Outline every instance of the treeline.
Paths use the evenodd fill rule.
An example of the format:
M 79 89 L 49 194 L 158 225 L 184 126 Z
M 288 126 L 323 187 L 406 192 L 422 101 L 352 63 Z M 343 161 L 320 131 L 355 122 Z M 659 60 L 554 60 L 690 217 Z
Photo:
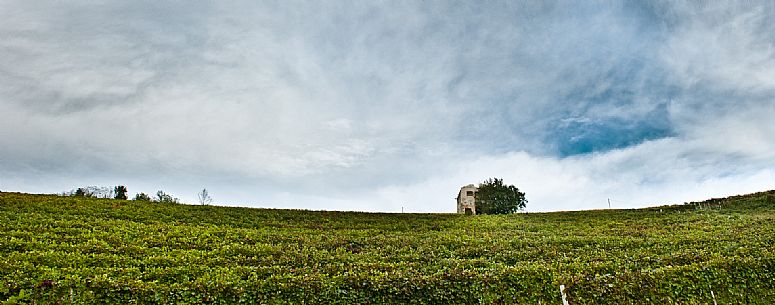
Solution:
M 59 195 L 63 196 L 96 198 L 111 199 L 128 200 L 128 191 L 127 186 L 119 185 L 114 187 L 108 187 L 90 186 L 82 187 L 69 191 L 63 192 Z M 139 201 L 165 203 L 180 203 L 179 199 L 159 189 L 153 197 L 143 192 L 137 193 L 132 200 Z M 213 200 L 206 188 L 197 193 L 198 202 L 202 205 L 207 205 L 211 204 Z
M 114 187 L 87 186 L 78 188 L 73 190 L 62 193 L 59 195 L 66 196 L 96 198 L 128 200 L 128 191 L 127 186 L 119 185 Z M 180 203 L 179 199 L 159 189 L 153 197 L 143 192 L 137 193 L 132 200 L 140 201 L 166 203 Z

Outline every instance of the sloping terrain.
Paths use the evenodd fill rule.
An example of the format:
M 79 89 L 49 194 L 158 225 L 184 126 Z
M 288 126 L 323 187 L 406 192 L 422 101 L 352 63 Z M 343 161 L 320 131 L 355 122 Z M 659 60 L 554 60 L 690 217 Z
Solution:
M 775 304 L 775 191 L 695 203 L 634 210 L 606 210 L 508 215 L 504 216 L 436 214 L 390 214 L 260 209 L 186 205 L 10 193 L 0 193 L 0 301 L 10 303 L 157 303 L 382 304 L 562 304 L 559 285 L 564 285 L 567 299 L 573 304 L 714 304 L 744 303 Z

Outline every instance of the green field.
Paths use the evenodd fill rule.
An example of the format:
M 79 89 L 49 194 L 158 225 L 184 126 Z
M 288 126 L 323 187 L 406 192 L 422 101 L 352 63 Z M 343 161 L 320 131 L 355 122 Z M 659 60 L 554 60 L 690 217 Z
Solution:
M 775 191 L 696 203 L 635 210 L 607 210 L 486 216 L 442 214 L 391 214 L 260 209 L 183 205 L 0 192 L 0 301 L 7 303 L 66 304 L 97 303 L 120 304 L 251 303 L 274 304 L 562 304 L 559 286 L 564 284 L 570 304 L 714 304 L 775 304 Z

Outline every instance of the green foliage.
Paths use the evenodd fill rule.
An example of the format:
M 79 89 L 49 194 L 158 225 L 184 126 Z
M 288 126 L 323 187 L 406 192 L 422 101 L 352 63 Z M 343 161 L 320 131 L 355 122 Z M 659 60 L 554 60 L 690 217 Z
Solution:
M 475 195 L 475 205 L 477 214 L 509 214 L 514 213 L 525 208 L 527 203 L 524 192 L 520 192 L 518 188 L 512 185 L 505 185 L 502 179 L 495 178 L 486 180 L 478 186 L 478 189 Z
M 91 194 L 87 192 L 85 188 L 78 188 L 73 194 L 73 196 L 78 197 L 91 197 Z
M 135 201 L 143 201 L 150 202 L 151 200 L 150 196 L 142 192 L 137 194 L 136 194 L 134 198 Z
M 156 202 L 163 203 L 179 203 L 179 199 L 175 198 L 168 194 L 160 190 L 156 193 Z
M 127 200 L 128 199 L 127 194 L 127 190 L 126 186 L 121 185 L 114 187 L 114 192 L 115 194 L 114 199 L 125 200 Z
M 642 209 L 499 215 L 467 216 L 452 214 L 388 214 L 235 208 L 174 204 L 169 205 L 90 198 L 0 193 L 0 302 L 7 304 L 396 304 L 561 304 L 559 285 L 564 284 L 571 304 L 713 304 L 714 295 L 718 304 L 775 304 L 775 192 L 730 198 L 707 209 L 688 205 Z

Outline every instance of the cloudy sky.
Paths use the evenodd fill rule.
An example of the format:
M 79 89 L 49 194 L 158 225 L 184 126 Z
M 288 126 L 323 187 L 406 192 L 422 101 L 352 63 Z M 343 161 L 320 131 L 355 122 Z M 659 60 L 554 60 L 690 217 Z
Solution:
M 207 187 L 217 204 L 262 207 L 397 212 L 454 212 L 458 187 L 499 176 L 527 193 L 529 212 L 605 208 L 610 197 L 613 207 L 642 207 L 775 189 L 775 2 L 677 1 L 568 2 L 470 1 L 52 1 L 0 0 L 0 191 L 56 193 L 87 185 L 126 185 L 131 193 L 163 190 L 193 204 L 198 190 Z

